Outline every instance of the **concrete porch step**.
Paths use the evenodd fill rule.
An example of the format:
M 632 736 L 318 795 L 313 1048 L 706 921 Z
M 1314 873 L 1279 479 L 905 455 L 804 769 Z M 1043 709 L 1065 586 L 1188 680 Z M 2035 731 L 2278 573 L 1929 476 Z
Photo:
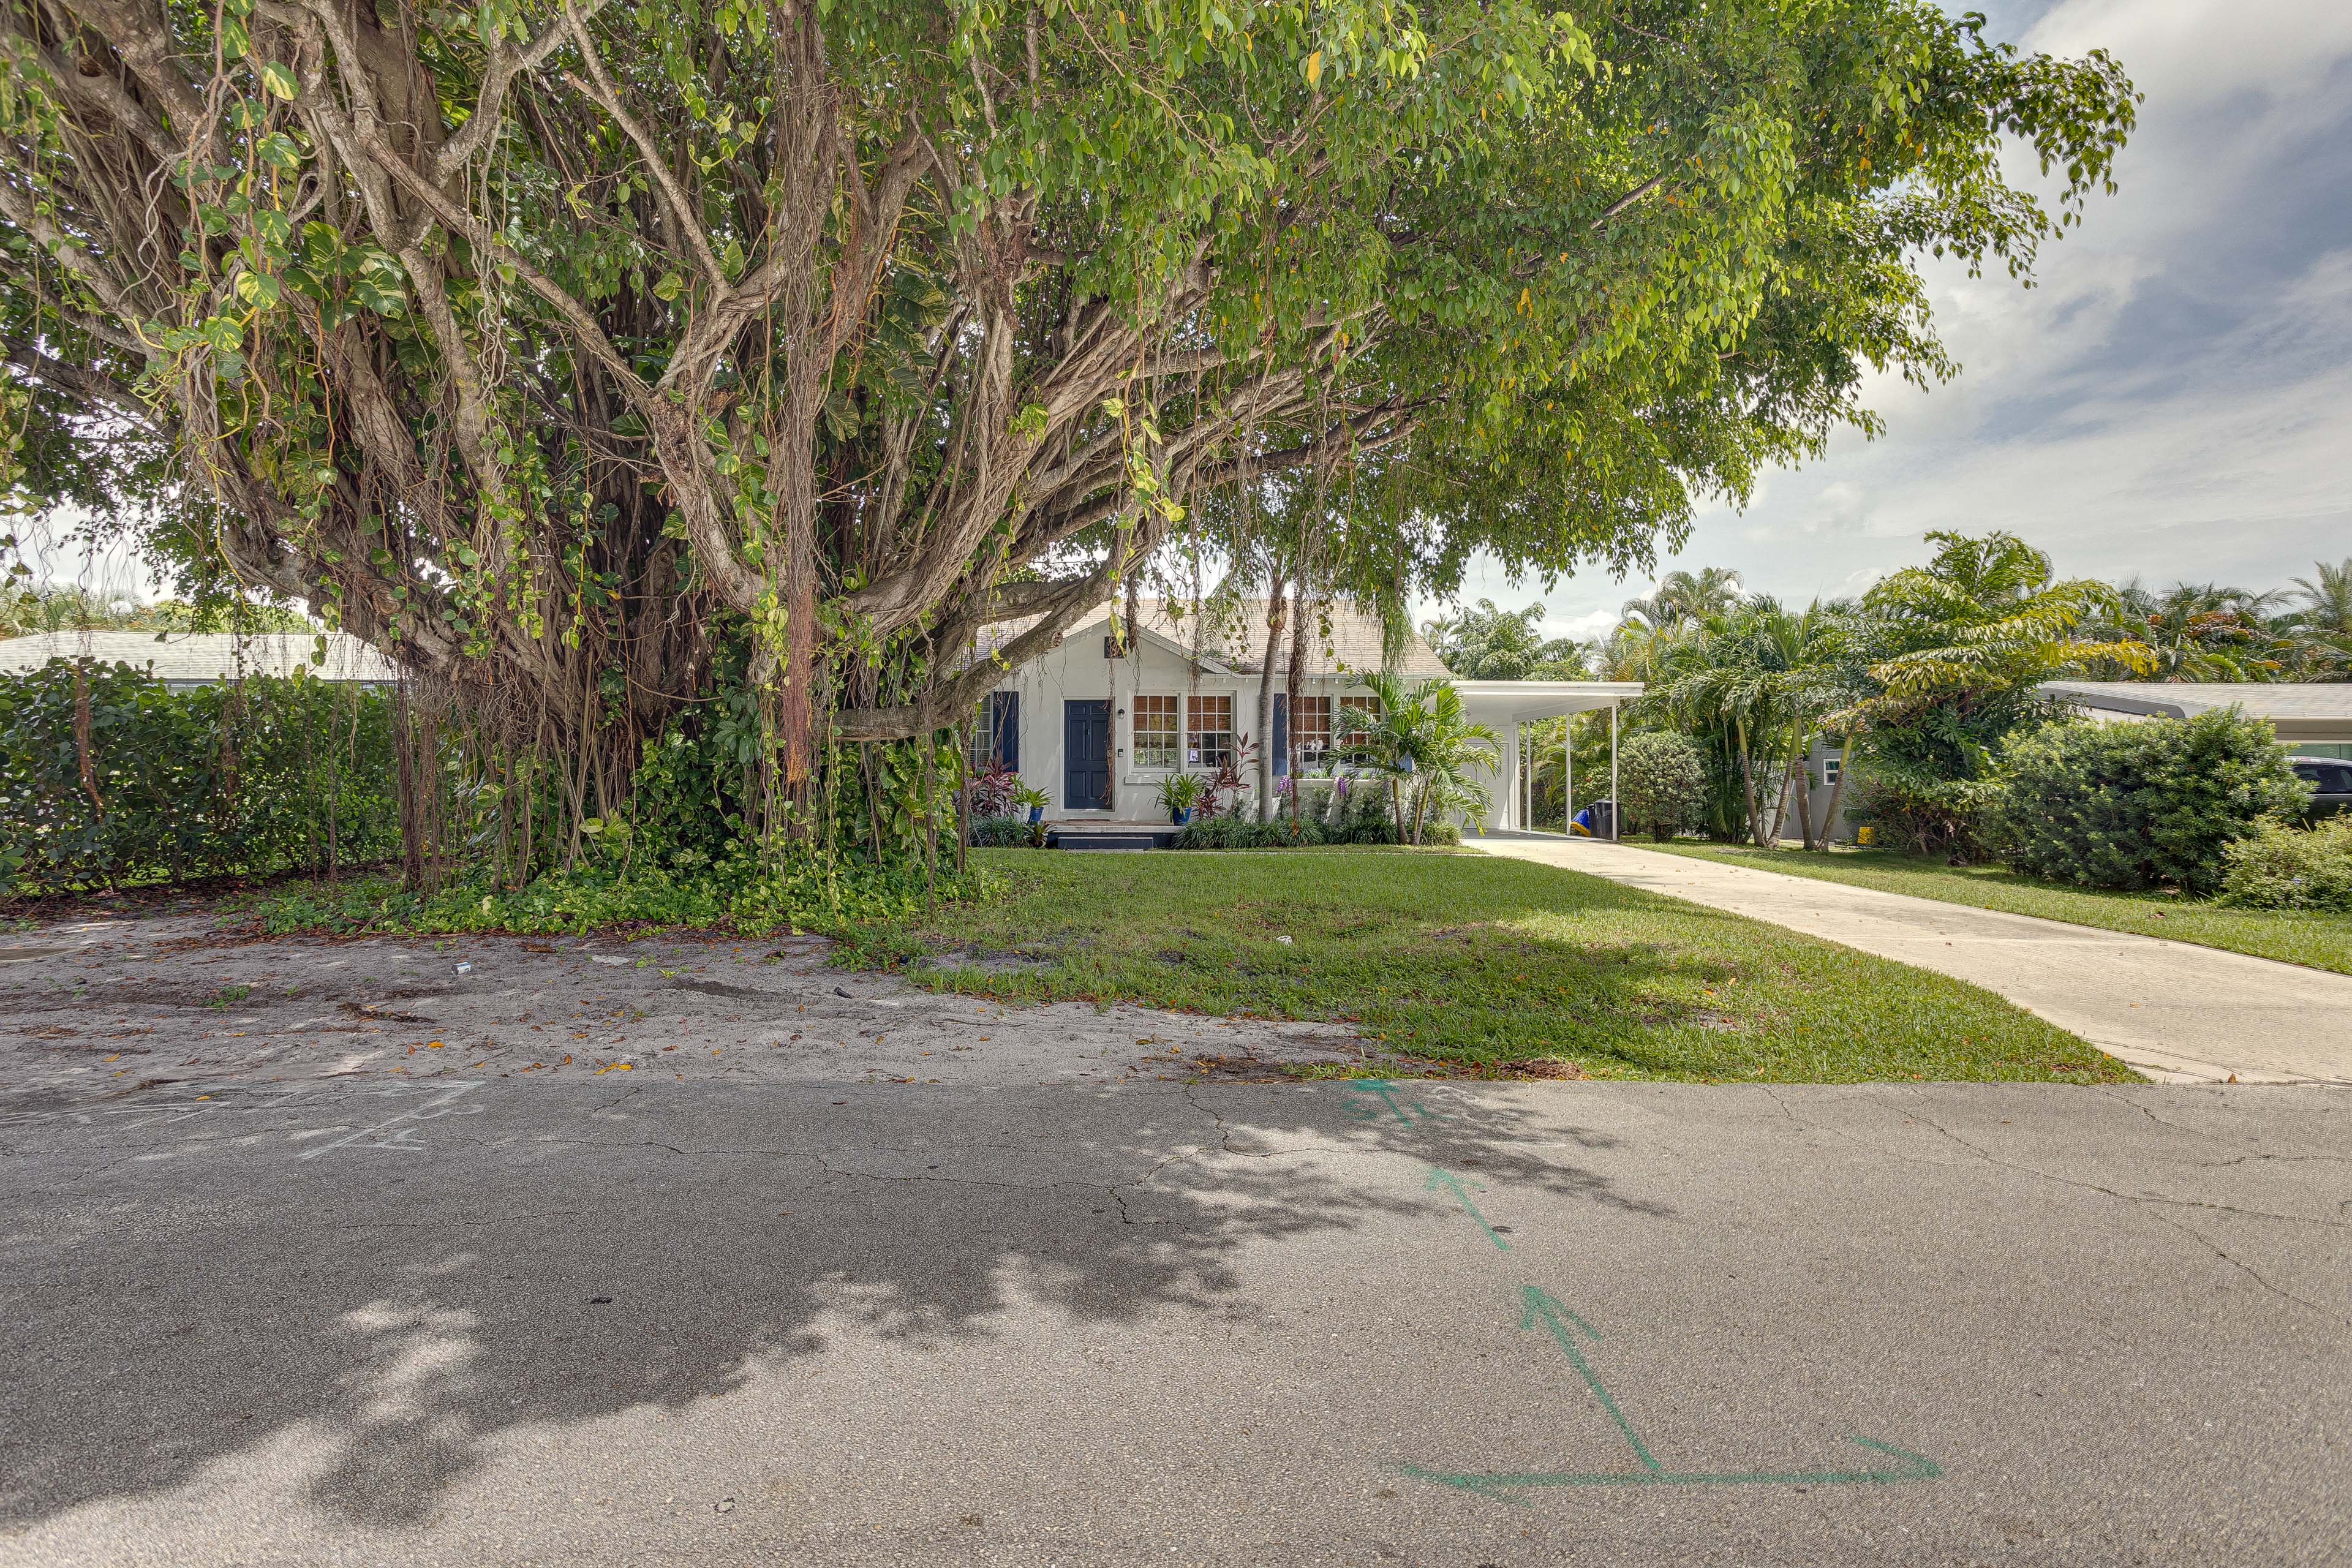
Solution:
M 1070 824 L 1049 831 L 1048 846 L 1066 850 L 1141 850 L 1165 847 L 1173 841 L 1177 829 L 1171 826 L 1124 824 L 1086 825 Z

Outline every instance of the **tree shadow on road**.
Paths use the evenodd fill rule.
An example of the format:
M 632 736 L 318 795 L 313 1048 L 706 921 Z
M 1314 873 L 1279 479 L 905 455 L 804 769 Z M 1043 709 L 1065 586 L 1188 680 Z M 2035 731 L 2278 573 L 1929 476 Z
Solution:
M 1243 1256 L 1449 1210 L 1419 1179 L 1431 1163 L 1618 1212 L 1671 1215 L 1577 1158 L 1614 1140 L 1575 1125 L 1565 1090 L 1356 1082 L 1315 1085 L 943 1090 L 704 1085 L 583 1098 L 586 1086 L 502 1090 L 485 1114 L 435 1129 L 429 1158 L 361 1150 L 294 1164 L 288 1121 L 149 1162 L 20 1132 L 16 1152 L 102 1175 L 10 1205 L 10 1383 L 0 1458 L 0 1519 L 23 1528 L 84 1504 L 160 1494 L 288 1445 L 317 1451 L 307 1495 L 334 1519 L 394 1532 L 424 1525 L 507 1434 L 583 1424 L 635 1408 L 686 1410 L 849 1341 L 983 1342 L 1042 1313 L 1074 1326 L 1134 1324 L 1168 1314 L 1244 1326 L 1263 1312 Z

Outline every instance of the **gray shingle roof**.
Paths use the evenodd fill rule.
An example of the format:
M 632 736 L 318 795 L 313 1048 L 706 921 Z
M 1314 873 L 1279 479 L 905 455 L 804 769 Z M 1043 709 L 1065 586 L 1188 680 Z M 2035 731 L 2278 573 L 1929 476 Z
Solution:
M 2251 716 L 2272 721 L 2352 720 L 2352 683 L 2259 683 L 2107 682 L 2061 680 L 2042 683 L 2040 689 L 2047 695 L 2082 706 L 2118 711 L 2185 717 L 2236 705 Z

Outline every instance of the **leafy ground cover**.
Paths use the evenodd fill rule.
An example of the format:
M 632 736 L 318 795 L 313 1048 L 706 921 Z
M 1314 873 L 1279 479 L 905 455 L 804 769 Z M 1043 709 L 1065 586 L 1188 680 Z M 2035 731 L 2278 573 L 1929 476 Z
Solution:
M 936 903 L 985 899 L 999 886 L 994 879 L 977 867 L 961 879 L 946 865 L 928 876 L 922 865 L 881 867 L 850 857 L 829 862 L 812 856 L 772 866 L 728 862 L 689 878 L 658 871 L 622 877 L 593 870 L 544 875 L 520 890 L 499 890 L 463 882 L 432 893 L 404 893 L 393 875 L 362 876 L 334 882 L 291 879 L 231 900 L 228 906 L 259 934 L 365 932 L 579 934 L 593 930 L 716 929 L 759 935 L 786 930 L 842 934 L 866 922 L 913 917 Z
M 1960 867 L 1882 849 L 1839 849 L 1827 853 L 1669 842 L 1642 847 L 2025 915 L 2190 942 L 2352 974 L 2352 915 L 2323 911 L 2228 908 L 2159 892 L 2130 892 L 2061 886 L 1996 867 Z
M 1471 1072 L 1514 1073 L 1532 1060 L 1566 1061 L 1568 1075 L 1740 1081 L 1955 1079 L 2128 1080 L 2136 1075 L 2082 1041 L 1977 988 L 1735 916 L 1549 867 L 1495 858 L 1401 849 L 1349 848 L 1250 853 L 1106 855 L 997 849 L 977 857 L 1003 883 L 997 896 L 869 923 L 854 933 L 844 961 L 901 969 L 917 984 L 1006 999 L 1125 1001 L 1217 1014 L 1350 1022 L 1393 1051 Z

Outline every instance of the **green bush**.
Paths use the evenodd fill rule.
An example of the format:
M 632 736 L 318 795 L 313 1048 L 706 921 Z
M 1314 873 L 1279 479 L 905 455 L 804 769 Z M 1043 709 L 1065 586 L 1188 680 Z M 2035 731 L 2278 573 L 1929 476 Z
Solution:
M 1002 892 L 1002 879 L 975 866 L 960 878 L 944 863 L 929 875 L 917 860 L 878 865 L 861 856 L 827 857 L 803 849 L 771 859 L 740 846 L 709 867 L 686 877 L 656 868 L 624 876 L 599 868 L 544 874 L 521 889 L 500 890 L 478 880 L 427 893 L 406 892 L 386 878 L 278 889 L 254 906 L 262 929 L 272 933 L 314 931 L 357 931 L 579 933 L 616 926 L 718 928 L 755 935 L 788 929 L 839 932 L 864 922 L 906 918 L 932 902 L 983 898 Z
M 976 847 L 1027 847 L 1033 843 L 1032 825 L 1024 817 L 1005 815 L 976 816 L 971 818 L 969 843 Z
M 2256 834 L 2263 823 L 2296 813 L 2308 795 L 2268 725 L 2234 708 L 2189 719 L 2102 724 L 2079 721 L 2054 722 L 2012 744 L 1994 785 L 1994 825 L 2008 860 L 2029 874 L 2092 886 L 2139 889 L 2170 886 L 2200 897 L 2221 884 L 2229 846 Z
M 1296 820 L 1286 815 L 1263 823 L 1251 818 L 1232 815 L 1195 819 L 1177 831 L 1171 847 L 1181 849 L 1246 849 L 1304 847 L 1329 842 L 1321 826 L 1311 819 Z
M 2253 835 L 2230 844 L 2224 853 L 2226 869 L 2220 903 L 2256 908 L 2352 910 L 2352 816 L 2335 816 L 2303 830 L 2274 820 L 2262 823 Z
M 1958 865 L 1983 859 L 1990 834 L 1987 780 L 1969 778 L 1932 778 L 1899 758 L 1874 760 L 1867 771 L 1857 771 L 1843 795 L 1843 814 L 1849 821 L 1869 827 L 1874 846 L 1920 856 L 1945 858 Z
M 0 886 L 39 891 L 369 863 L 397 853 L 399 835 L 388 700 L 376 691 L 324 683 L 309 676 L 261 677 L 175 691 L 128 663 L 83 666 L 59 658 L 36 671 L 0 678 Z M 77 730 L 85 703 L 88 715 L 88 774 Z
M 1321 810 L 1315 816 L 1327 842 L 1334 844 L 1396 844 L 1398 840 L 1389 780 L 1374 774 L 1356 774 L 1333 779 L 1330 789 L 1322 793 Z
M 1704 819 L 1707 800 L 1707 779 L 1704 753 L 1690 739 L 1673 731 L 1646 731 L 1629 736 L 1620 748 L 1618 759 L 1618 799 L 1627 825 L 1662 840 L 1684 828 L 1697 826 Z

